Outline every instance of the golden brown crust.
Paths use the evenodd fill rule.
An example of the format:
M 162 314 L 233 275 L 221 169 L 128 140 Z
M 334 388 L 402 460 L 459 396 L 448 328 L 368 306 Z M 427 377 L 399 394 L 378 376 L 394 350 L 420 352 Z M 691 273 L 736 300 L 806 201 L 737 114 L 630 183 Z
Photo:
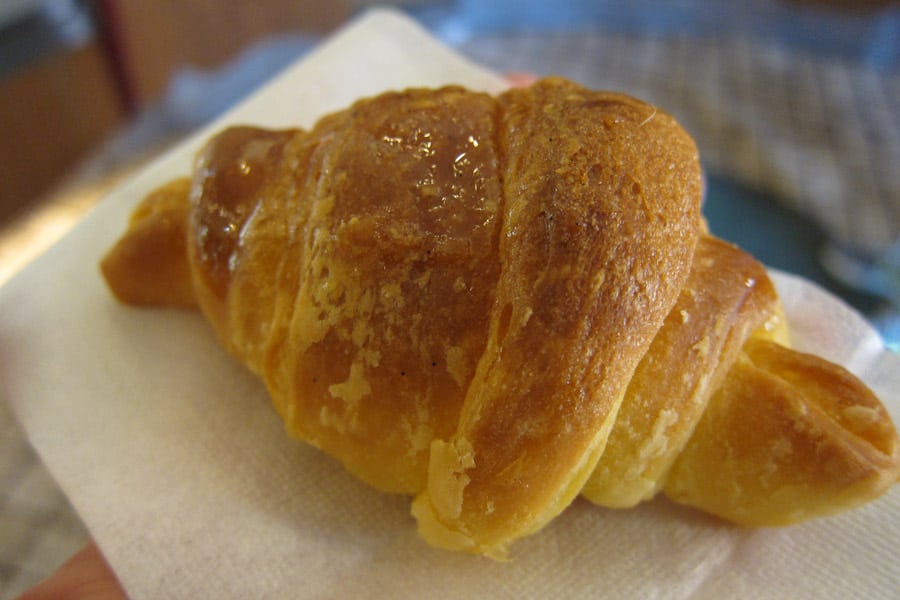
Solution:
M 221 342 L 255 372 L 261 372 L 261 355 L 271 323 L 271 311 L 276 293 L 276 273 L 290 235 L 287 226 L 294 213 L 289 210 L 293 176 L 287 163 L 291 158 L 290 143 L 298 137 L 294 130 L 271 131 L 248 127 L 234 127 L 226 130 L 211 139 L 196 159 L 191 194 L 191 212 L 188 233 L 188 253 L 195 280 L 195 289 L 199 306 L 216 331 Z
M 112 290 L 125 302 L 199 305 L 224 345 L 263 379 L 289 431 L 337 457 L 350 471 L 379 489 L 417 495 L 413 508 L 422 535 L 434 545 L 500 556 L 511 541 L 543 527 L 581 491 L 602 504 L 631 505 L 663 488 L 669 496 L 742 523 L 773 523 L 817 514 L 875 497 L 896 480 L 900 462 L 893 423 L 865 386 L 838 367 L 776 346 L 779 305 L 764 269 L 747 254 L 709 236 L 699 214 L 701 183 L 696 147 L 669 115 L 627 96 L 586 90 L 562 79 L 549 79 L 495 98 L 453 87 L 382 94 L 324 118 L 310 131 L 233 128 L 215 137 L 198 157 L 193 182 L 179 181 L 150 196 L 102 267 Z M 757 428 L 783 440 L 786 423 L 808 434 L 774 444 L 782 462 L 759 457 L 774 450 L 746 430 L 757 405 L 771 407 Z M 717 465 L 722 475 L 714 485 L 702 476 L 723 452 L 743 457 Z M 803 508 L 767 500 L 748 513 L 754 495 L 787 499 Z M 800 477 L 789 495 L 770 483 Z M 738 497 L 721 487 L 729 481 L 747 493 Z
M 489 96 L 448 88 L 437 91 L 412 91 L 383 95 L 332 118 L 310 134 L 318 143 L 308 167 L 309 220 L 303 235 L 298 289 L 292 305 L 286 341 L 288 372 L 284 373 L 287 422 L 292 431 L 339 457 L 350 470 L 381 489 L 415 494 L 425 486 L 430 441 L 453 432 L 464 395 L 485 342 L 488 313 L 500 267 L 496 254 L 500 193 L 495 142 L 495 104 Z
M 777 295 L 764 267 L 745 252 L 711 236 L 703 235 L 693 258 L 691 273 L 675 305 L 631 379 L 601 462 L 581 492 L 594 503 L 617 508 L 629 507 L 654 496 L 662 485 L 665 474 L 684 446 L 705 409 L 710 395 L 720 384 L 750 333 L 767 324 L 777 307 Z
M 550 80 L 501 96 L 505 202 L 499 254 L 503 267 L 492 309 L 488 343 L 468 392 L 455 436 L 432 444 L 428 490 L 417 499 L 414 510 L 421 534 L 432 541 L 481 552 L 502 553 L 507 542 L 540 528 L 572 501 L 593 469 L 630 376 L 671 307 L 685 279 L 698 232 L 700 177 L 695 146 L 673 120 L 650 106 L 622 95 L 591 92 L 560 80 Z
M 187 234 L 190 206 L 188 199 L 190 179 L 182 178 L 171 182 L 154 191 L 137 206 L 130 219 L 126 233 L 101 261 L 100 268 L 110 288 L 119 300 L 128 304 L 152 306 L 196 307 L 192 272 L 187 257 Z
M 842 368 L 813 355 L 793 351 L 768 340 L 752 339 L 746 344 L 741 355 L 710 402 L 691 439 L 677 459 L 665 485 L 665 494 L 679 502 L 694 506 L 738 524 L 753 526 L 783 525 L 844 510 L 880 496 L 897 481 L 900 470 L 900 446 L 892 421 L 874 394 L 854 376 Z

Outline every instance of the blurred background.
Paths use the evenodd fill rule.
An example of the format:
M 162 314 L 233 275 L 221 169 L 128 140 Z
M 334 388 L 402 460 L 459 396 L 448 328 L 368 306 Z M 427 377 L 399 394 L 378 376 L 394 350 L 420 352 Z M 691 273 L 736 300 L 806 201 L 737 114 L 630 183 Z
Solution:
M 404 11 L 464 55 L 497 71 L 564 75 L 589 86 L 623 91 L 643 98 L 674 114 L 698 141 L 707 178 L 706 214 L 714 232 L 748 249 L 768 265 L 804 275 L 836 293 L 865 314 L 895 350 L 900 340 L 900 3 L 886 0 L 630 0 L 411 0 L 391 2 L 356 0 L 0 0 L 0 285 L 68 230 L 121 179 L 237 102 L 349 20 L 378 4 Z M 87 534 L 0 400 L 0 599 L 9 598 L 50 572 L 83 543 Z

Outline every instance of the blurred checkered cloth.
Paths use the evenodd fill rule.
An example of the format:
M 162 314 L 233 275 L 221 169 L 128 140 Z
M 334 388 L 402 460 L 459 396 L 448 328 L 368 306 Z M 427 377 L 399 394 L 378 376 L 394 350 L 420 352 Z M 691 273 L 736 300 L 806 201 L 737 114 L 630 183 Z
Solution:
M 5 403 L 0 400 L 0 600 L 9 600 L 46 576 L 78 550 L 87 541 L 87 532 L 78 517 L 27 442 Z

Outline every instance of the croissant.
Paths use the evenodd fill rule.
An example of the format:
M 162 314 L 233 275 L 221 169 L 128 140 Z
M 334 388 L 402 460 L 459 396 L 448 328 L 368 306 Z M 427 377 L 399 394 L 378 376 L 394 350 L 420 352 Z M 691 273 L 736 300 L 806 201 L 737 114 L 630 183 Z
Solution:
M 842 510 L 879 497 L 899 478 L 900 460 L 896 430 L 884 406 L 856 376 L 822 359 L 788 349 L 787 325 L 766 270 L 748 254 L 710 235 L 701 216 L 702 177 L 695 143 L 670 115 L 629 96 L 589 90 L 555 77 L 495 97 L 454 87 L 385 93 L 323 118 L 309 131 L 232 127 L 215 136 L 198 155 L 191 177 L 171 181 L 150 194 L 135 211 L 124 235 L 102 260 L 101 269 L 114 295 L 128 304 L 200 308 L 225 348 L 262 379 L 289 432 L 339 459 L 349 471 L 380 490 L 416 496 L 411 507 L 421 535 L 432 545 L 502 558 L 512 541 L 541 529 L 579 495 L 607 507 L 630 507 L 659 493 L 743 526 L 781 525 Z

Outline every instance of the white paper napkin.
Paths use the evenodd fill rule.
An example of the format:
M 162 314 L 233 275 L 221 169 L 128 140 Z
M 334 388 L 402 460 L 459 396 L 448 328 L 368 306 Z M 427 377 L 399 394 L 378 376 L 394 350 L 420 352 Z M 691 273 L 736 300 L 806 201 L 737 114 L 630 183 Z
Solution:
M 841 516 L 779 530 L 741 530 L 660 499 L 630 511 L 606 511 L 578 500 L 545 530 L 514 545 L 509 563 L 433 550 L 418 539 L 407 499 L 376 493 L 346 474 L 333 459 L 286 436 L 261 384 L 220 349 L 202 318 L 189 312 L 131 309 L 116 304 L 100 280 L 96 262 L 124 228 L 128 212 L 147 190 L 167 178 L 188 173 L 191 156 L 208 131 L 182 145 L 112 194 L 77 229 L 0 290 L 0 387 L 47 466 L 76 507 L 132 598 L 398 598 L 523 597 L 700 598 L 742 597 L 891 598 L 900 590 L 900 571 L 893 556 L 900 543 L 900 489 L 865 507 Z M 266 126 L 309 125 L 321 114 L 383 89 L 454 82 L 494 92 L 504 87 L 500 79 L 451 53 L 403 16 L 379 10 L 356 21 L 211 128 L 238 121 Z M 856 314 L 820 289 L 788 275 L 776 276 L 794 326 L 795 342 L 849 365 L 877 390 L 897 421 L 900 416 L 900 360 L 883 349 L 874 331 Z

